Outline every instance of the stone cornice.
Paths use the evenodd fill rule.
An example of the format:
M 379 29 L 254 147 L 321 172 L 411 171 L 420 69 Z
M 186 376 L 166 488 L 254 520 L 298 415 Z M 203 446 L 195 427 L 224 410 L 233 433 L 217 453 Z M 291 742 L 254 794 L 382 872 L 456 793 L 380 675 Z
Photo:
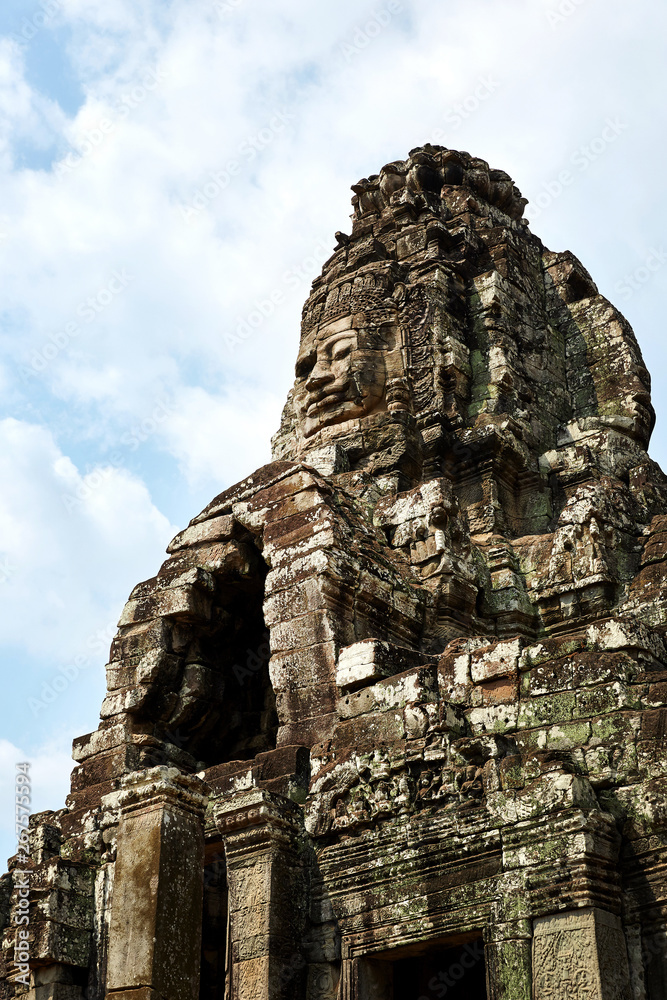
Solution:
M 203 817 L 208 799 L 207 785 L 197 776 L 184 774 L 174 767 L 159 766 L 141 771 L 133 772 L 122 778 L 118 801 L 122 816 L 161 805 L 170 806 Z
M 303 828 L 301 809 L 289 799 L 262 789 L 255 788 L 226 795 L 212 804 L 213 816 L 217 829 L 224 837 L 243 832 L 247 832 L 256 838 L 299 834 Z

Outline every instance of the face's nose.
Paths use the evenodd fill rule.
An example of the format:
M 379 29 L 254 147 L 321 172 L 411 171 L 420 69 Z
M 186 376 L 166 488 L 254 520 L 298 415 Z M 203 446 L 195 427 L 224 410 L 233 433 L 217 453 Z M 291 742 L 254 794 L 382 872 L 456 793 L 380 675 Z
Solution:
M 305 384 L 307 391 L 312 392 L 329 383 L 334 378 L 334 374 L 331 369 L 330 365 L 324 358 L 319 358 L 306 380 Z

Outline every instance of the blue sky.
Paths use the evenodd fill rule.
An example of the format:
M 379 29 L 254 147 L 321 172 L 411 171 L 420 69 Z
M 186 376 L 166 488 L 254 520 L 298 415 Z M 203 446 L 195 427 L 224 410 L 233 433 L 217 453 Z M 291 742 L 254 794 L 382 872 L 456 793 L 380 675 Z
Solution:
M 666 10 L 652 1 L 586 0 L 380 0 L 374 3 L 289 0 L 5 0 L 0 13 L 0 576 L 0 654 L 4 682 L 0 735 L 0 856 L 12 854 L 12 779 L 15 760 L 33 761 L 35 810 L 62 806 L 67 789 L 71 738 L 95 729 L 103 693 L 106 652 L 124 601 L 135 583 L 156 573 L 169 539 L 219 491 L 265 462 L 293 372 L 301 306 L 338 230 L 349 230 L 350 184 L 428 140 L 468 151 L 509 172 L 528 199 L 531 228 L 552 250 L 572 249 L 633 325 L 653 377 L 658 422 L 651 453 L 667 466 L 667 374 L 662 319 L 667 283 L 664 121 Z M 247 321 L 278 290 L 281 302 L 253 329 Z

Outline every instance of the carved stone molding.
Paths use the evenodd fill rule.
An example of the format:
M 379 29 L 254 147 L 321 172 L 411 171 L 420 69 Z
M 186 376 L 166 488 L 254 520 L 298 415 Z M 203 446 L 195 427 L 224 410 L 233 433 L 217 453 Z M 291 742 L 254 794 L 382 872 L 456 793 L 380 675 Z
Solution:
M 303 830 L 302 814 L 300 809 L 293 801 L 260 788 L 254 788 L 228 795 L 213 803 L 212 808 L 214 822 L 225 843 L 228 852 L 241 845 L 245 846 L 267 844 L 275 840 L 286 842 Z

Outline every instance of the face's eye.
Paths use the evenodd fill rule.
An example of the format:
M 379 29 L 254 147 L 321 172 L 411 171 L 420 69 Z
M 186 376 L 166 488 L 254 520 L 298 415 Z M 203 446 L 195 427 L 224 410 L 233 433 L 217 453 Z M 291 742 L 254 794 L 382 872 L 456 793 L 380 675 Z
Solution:
M 316 362 L 316 352 L 313 350 L 299 357 L 296 364 L 295 373 L 297 379 L 301 379 L 307 377 L 314 367 Z
M 341 341 L 335 344 L 332 353 L 332 360 L 336 361 L 348 357 L 351 352 L 353 344 L 351 340 Z

